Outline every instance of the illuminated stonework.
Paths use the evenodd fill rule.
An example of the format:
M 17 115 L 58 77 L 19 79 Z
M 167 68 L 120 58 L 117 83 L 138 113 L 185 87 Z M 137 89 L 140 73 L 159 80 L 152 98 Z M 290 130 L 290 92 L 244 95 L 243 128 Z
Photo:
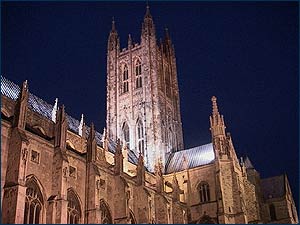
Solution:
M 85 223 L 89 224 L 112 223 L 230 223 L 298 223 L 298 217 L 288 180 L 286 175 L 262 179 L 248 158 L 238 160 L 230 134 L 225 132 L 225 121 L 218 108 L 216 97 L 212 97 L 212 113 L 210 117 L 211 143 L 183 150 L 182 130 L 179 106 L 179 99 L 174 48 L 167 32 L 164 42 L 157 46 L 155 36 L 154 24 L 148 7 L 142 28 L 141 44 L 133 44 L 129 36 L 127 49 L 121 51 L 117 33 L 113 23 L 108 42 L 107 75 L 107 128 L 101 135 L 92 124 L 87 126 L 82 115 L 80 122 L 67 114 L 63 105 L 58 106 L 57 99 L 53 106 L 29 92 L 27 80 L 21 87 L 1 76 L 1 177 L 2 223 Z
M 161 158 L 164 166 L 167 157 L 172 152 L 183 149 L 183 143 L 182 128 L 180 112 L 179 94 L 177 78 L 175 52 L 167 30 L 163 41 L 158 45 L 155 33 L 155 26 L 148 7 L 142 26 L 141 39 L 141 44 L 133 43 L 129 34 L 127 48 L 121 49 L 120 47 L 118 34 L 114 22 L 109 36 L 107 58 L 107 125 L 108 137 L 114 141 L 120 139 L 128 143 L 128 148 L 134 151 L 138 155 L 140 151 L 143 154 L 147 168 L 153 172 L 155 162 Z

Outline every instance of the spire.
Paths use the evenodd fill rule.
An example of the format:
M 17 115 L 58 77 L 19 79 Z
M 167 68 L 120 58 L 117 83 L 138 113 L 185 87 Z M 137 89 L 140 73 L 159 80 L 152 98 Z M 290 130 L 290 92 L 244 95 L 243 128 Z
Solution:
M 218 109 L 217 102 L 217 98 L 214 96 L 213 95 L 211 99 L 212 103 L 212 110 L 213 108 L 212 114 L 215 115 L 219 114 Z
M 132 39 L 130 33 L 128 36 L 128 47 L 129 49 L 132 45 Z
M 114 32 L 116 32 L 115 23 L 114 17 L 112 17 L 112 27 L 111 31 Z
M 119 47 L 119 40 L 117 30 L 116 31 L 114 16 L 112 19 L 112 27 L 109 35 L 108 42 L 108 50 L 118 49 Z
M 225 139 L 225 125 L 223 115 L 220 115 L 219 110 L 218 112 L 217 99 L 215 96 L 212 96 L 211 100 L 212 102 L 212 114 L 210 117 L 210 128 L 213 136 L 218 136 L 220 135 L 224 137 Z
M 166 40 L 170 40 L 170 38 L 169 31 L 167 27 L 165 27 L 165 38 Z
M 146 13 L 144 18 L 152 18 L 150 11 L 150 8 L 147 0 L 146 11 Z
M 80 123 L 78 127 L 78 133 L 81 137 L 82 135 L 82 134 L 84 123 L 84 116 L 82 113 Z
M 142 36 L 146 37 L 151 36 L 155 37 L 155 28 L 154 24 L 150 11 L 149 5 L 147 5 L 146 10 L 145 17 L 144 15 L 144 20 L 142 26 Z
M 52 120 L 55 124 L 56 120 L 56 115 L 58 107 L 58 98 L 56 98 L 55 101 L 55 103 L 52 110 Z

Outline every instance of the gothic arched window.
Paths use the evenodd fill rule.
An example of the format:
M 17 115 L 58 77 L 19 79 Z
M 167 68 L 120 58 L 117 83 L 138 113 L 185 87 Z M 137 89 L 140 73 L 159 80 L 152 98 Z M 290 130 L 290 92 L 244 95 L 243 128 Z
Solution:
M 41 192 L 38 186 L 35 181 L 29 181 L 27 185 L 25 201 L 24 218 L 23 224 L 37 224 L 42 223 L 43 200 Z
M 111 215 L 110 210 L 107 203 L 102 199 L 100 201 L 101 220 L 101 224 L 112 224 L 112 219 Z
M 136 83 L 136 88 L 138 88 L 142 87 L 142 81 L 141 70 L 142 72 L 141 65 L 141 61 L 139 60 L 137 60 L 135 66 Z
M 169 97 L 171 97 L 171 81 L 170 72 L 168 66 L 166 66 L 165 69 L 165 77 L 166 91 L 166 95 Z
M 276 216 L 276 212 L 274 204 L 270 204 L 269 207 L 271 221 L 273 221 L 277 220 Z
M 143 156 L 144 154 L 144 132 L 143 125 L 140 119 L 138 119 L 137 124 L 137 137 L 138 151 L 142 153 Z
M 199 194 L 200 198 L 200 202 L 202 203 L 211 201 L 210 200 L 210 191 L 208 183 L 204 182 L 201 182 L 198 187 Z
M 127 146 L 129 146 L 130 140 L 130 136 L 129 127 L 126 122 L 124 122 L 122 128 L 122 132 L 124 141 L 126 142 Z
M 126 64 L 123 69 L 123 81 L 122 86 L 123 84 L 122 89 L 123 87 L 122 92 L 123 93 L 125 93 L 129 91 L 129 81 L 128 68 Z
M 75 193 L 71 190 L 68 190 L 67 195 L 67 199 L 68 203 L 67 208 L 67 223 L 70 224 L 76 224 L 80 223 L 81 214 L 80 205 L 78 198 Z

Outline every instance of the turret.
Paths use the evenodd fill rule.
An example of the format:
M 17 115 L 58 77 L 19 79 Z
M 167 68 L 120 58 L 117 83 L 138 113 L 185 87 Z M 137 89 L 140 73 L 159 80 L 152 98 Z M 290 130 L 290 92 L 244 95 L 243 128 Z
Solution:
M 131 49 L 132 47 L 132 39 L 130 33 L 128 36 L 128 49 Z
M 219 110 L 218 112 L 217 99 L 214 95 L 211 99 L 212 103 L 212 114 L 210 117 L 210 128 L 212 136 L 213 137 L 218 137 L 222 136 L 225 137 L 225 127 L 226 129 L 224 122 L 223 115 L 220 115 Z
M 142 42 L 148 40 L 148 38 L 153 37 L 154 37 L 155 40 L 155 27 L 150 11 L 149 5 L 147 5 L 143 23 L 142 26 L 142 39 L 141 37 Z
M 109 35 L 108 42 L 108 51 L 117 50 L 118 52 L 120 48 L 120 44 L 118 35 L 117 31 L 115 27 L 115 22 L 113 17 L 112 23 L 112 27 Z

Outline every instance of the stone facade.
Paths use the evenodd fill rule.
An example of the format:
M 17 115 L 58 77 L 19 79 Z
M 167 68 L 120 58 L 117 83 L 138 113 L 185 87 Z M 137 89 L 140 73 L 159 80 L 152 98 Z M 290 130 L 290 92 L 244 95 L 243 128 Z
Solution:
M 144 156 L 145 162 L 148 168 L 154 172 L 154 163 L 161 158 L 164 166 L 167 157 L 171 152 L 183 149 L 183 140 L 179 101 L 179 92 L 177 78 L 175 52 L 167 30 L 164 40 L 157 44 L 155 32 L 155 26 L 148 7 L 142 26 L 141 39 L 141 43 L 133 43 L 129 34 L 128 40 L 128 47 L 121 50 L 119 40 L 118 34 L 113 20 L 112 29 L 109 36 L 107 54 L 107 125 L 108 137 L 115 141 L 119 138 L 128 143 L 128 147 L 133 150 L 138 154 L 140 150 Z
M 210 128 L 212 136 L 212 144 L 184 150 L 183 143 L 174 47 L 168 34 L 163 42 L 156 44 L 155 29 L 148 7 L 142 28 L 141 44 L 133 44 L 129 36 L 128 48 L 121 51 L 117 33 L 114 23 L 109 36 L 107 62 L 107 129 L 101 134 L 97 132 L 93 124 L 86 126 L 82 117 L 80 122 L 66 114 L 64 106 L 51 106 L 29 92 L 27 80 L 21 88 L 1 76 L 1 175 L 2 223 L 185 223 L 298 223 L 297 212 L 286 175 L 262 179 L 248 158 L 244 160 L 238 160 L 230 134 L 225 132 L 225 124 L 223 116 L 219 113 L 216 98 L 212 98 L 212 114 L 210 118 Z

